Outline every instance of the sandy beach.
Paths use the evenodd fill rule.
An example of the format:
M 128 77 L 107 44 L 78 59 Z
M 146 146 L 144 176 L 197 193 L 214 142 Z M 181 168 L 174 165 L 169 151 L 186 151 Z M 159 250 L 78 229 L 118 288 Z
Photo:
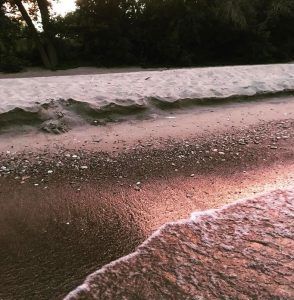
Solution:
M 155 0 L 125 1 L 61 0 L 0 0 L 0 278 L 0 300 L 294 300 L 294 18 L 294 0 L 218 1 Z
M 293 182 L 294 171 L 293 148 L 293 97 L 264 98 L 257 101 L 204 106 L 169 112 L 151 119 L 135 120 L 98 126 L 82 126 L 60 136 L 29 130 L 18 132 L 8 132 L 1 135 L 0 146 L 1 156 L 0 171 L 1 243 L 1 268 L 3 276 L 0 296 L 5 299 L 60 299 L 83 282 L 87 276 L 104 265 L 132 252 L 155 231 L 161 226 L 169 222 L 188 218 L 192 212 L 221 207 L 242 198 L 279 188 L 288 188 Z

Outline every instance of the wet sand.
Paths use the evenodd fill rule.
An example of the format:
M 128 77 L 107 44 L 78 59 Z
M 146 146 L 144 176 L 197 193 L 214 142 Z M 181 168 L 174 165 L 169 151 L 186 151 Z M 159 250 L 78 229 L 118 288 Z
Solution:
M 131 252 L 164 223 L 189 217 L 193 211 L 219 207 L 237 199 L 273 189 L 286 187 L 293 183 L 294 171 L 293 135 L 294 123 L 291 108 L 292 102 L 279 100 L 246 105 L 239 104 L 210 108 L 197 115 L 197 110 L 180 114 L 163 116 L 156 119 L 89 128 L 85 127 L 61 136 L 27 133 L 22 137 L 16 134 L 2 135 L 0 143 L 1 156 L 0 161 L 0 204 L 1 274 L 0 296 L 5 299 L 58 299 L 83 282 L 86 276 L 108 263 Z

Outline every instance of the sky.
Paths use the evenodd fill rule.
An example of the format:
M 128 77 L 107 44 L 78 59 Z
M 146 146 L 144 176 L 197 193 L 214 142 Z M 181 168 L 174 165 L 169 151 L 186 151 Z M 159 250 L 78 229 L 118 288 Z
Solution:
M 75 0 L 60 0 L 58 1 L 54 1 L 53 4 L 53 9 L 56 14 L 64 16 L 67 13 L 72 11 L 75 10 Z

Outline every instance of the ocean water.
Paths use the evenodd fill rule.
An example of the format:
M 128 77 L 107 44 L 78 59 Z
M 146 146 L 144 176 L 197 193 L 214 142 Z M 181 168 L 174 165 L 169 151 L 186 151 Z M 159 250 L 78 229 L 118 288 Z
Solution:
M 292 258 L 294 233 L 294 220 L 293 213 L 294 197 L 293 188 L 286 190 L 277 190 L 251 199 L 243 200 L 216 210 L 192 214 L 191 219 L 165 225 L 140 246 L 134 253 L 107 265 L 91 275 L 86 279 L 85 283 L 69 294 L 65 299 L 69 300 L 86 299 L 292 299 L 294 295 Z

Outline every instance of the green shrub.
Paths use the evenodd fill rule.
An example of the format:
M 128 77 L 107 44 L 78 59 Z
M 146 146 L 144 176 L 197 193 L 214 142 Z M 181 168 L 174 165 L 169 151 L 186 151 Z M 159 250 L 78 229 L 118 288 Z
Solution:
M 23 65 L 21 60 L 17 57 L 13 55 L 1 55 L 0 58 L 0 70 L 1 72 L 12 73 L 20 72 L 23 68 Z

